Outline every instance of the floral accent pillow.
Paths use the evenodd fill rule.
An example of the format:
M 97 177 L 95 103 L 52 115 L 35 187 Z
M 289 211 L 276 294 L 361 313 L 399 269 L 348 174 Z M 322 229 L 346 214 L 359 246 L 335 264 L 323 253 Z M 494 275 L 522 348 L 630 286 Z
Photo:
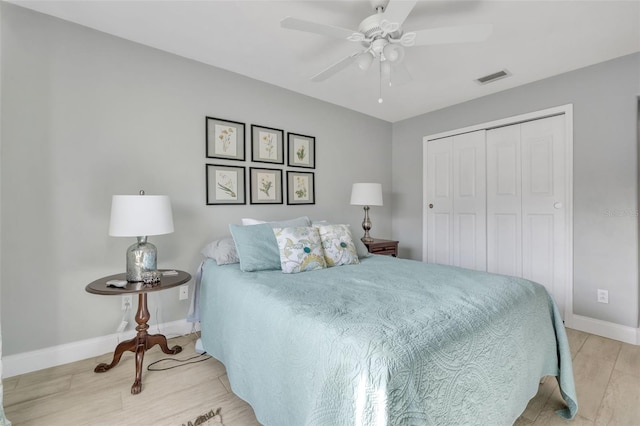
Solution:
M 352 237 L 349 225 L 323 225 L 317 227 L 320 237 L 326 263 L 330 267 L 351 264 L 360 264 L 356 247 Z
M 313 227 L 291 227 L 287 228 L 274 228 L 273 231 L 277 241 L 280 254 L 281 266 L 283 273 L 297 273 L 326 268 L 326 264 L 322 248 L 320 237 L 317 229 Z

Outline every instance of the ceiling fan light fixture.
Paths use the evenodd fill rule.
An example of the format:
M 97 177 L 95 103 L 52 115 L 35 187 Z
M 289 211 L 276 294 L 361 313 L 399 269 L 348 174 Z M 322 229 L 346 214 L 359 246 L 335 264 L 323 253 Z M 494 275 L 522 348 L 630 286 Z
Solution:
M 395 44 L 388 43 L 383 49 L 383 54 L 385 59 L 391 62 L 398 62 L 403 60 L 404 54 L 404 50 L 402 46 Z
M 369 52 L 365 52 L 359 56 L 357 60 L 358 67 L 363 71 L 367 71 L 371 65 L 373 61 L 373 55 Z

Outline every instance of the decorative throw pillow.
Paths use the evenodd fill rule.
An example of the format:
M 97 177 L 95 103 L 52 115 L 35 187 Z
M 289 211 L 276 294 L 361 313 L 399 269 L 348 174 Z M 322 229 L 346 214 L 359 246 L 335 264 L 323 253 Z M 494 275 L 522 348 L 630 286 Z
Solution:
M 352 236 L 349 225 L 325 225 L 316 227 L 319 233 L 322 245 L 325 260 L 328 267 L 359 263 L 358 254 Z
M 320 237 L 316 228 L 312 227 L 291 227 L 287 228 L 274 228 L 273 231 L 277 241 L 280 254 L 281 270 L 285 273 L 296 273 L 326 268 L 326 263 L 323 254 Z
M 234 263 L 239 263 L 239 259 L 234 241 L 231 237 L 215 240 L 208 244 L 202 249 L 201 254 L 206 257 L 214 259 L 218 265 L 222 265 Z
M 237 251 L 240 263 L 240 270 L 247 272 L 265 270 L 276 270 L 280 269 L 280 254 L 277 242 L 272 229 L 276 227 L 282 228 L 289 227 L 305 227 L 310 225 L 310 221 L 308 217 L 301 217 L 293 219 L 277 222 L 267 222 L 259 224 L 244 226 L 232 224 L 229 226 Z
M 274 236 L 272 228 L 269 224 L 262 224 L 246 226 L 231 224 L 229 227 L 235 243 L 240 263 L 240 270 L 247 272 L 266 270 L 275 270 L 280 269 L 280 257 L 277 242 Z
M 353 240 L 359 259 L 365 258 L 371 256 L 367 248 L 364 244 L 358 237 Z M 325 220 L 319 221 L 313 221 L 312 224 L 314 226 L 321 226 L 330 225 L 331 223 Z

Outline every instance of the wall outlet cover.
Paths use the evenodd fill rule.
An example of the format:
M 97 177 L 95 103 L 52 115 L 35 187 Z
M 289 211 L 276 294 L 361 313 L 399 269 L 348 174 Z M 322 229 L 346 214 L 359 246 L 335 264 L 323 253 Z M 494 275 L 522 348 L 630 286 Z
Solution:
M 609 303 L 608 298 L 608 290 L 598 289 L 597 292 L 597 302 L 602 303 Z
M 188 285 L 181 285 L 179 289 L 179 300 L 185 300 L 189 298 L 189 289 Z

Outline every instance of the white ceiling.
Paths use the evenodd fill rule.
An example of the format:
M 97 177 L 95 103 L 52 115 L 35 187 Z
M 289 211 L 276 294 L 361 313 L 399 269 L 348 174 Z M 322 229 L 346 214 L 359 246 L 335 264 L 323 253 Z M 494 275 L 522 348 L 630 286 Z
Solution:
M 353 65 L 321 83 L 310 82 L 309 78 L 342 58 L 361 49 L 357 43 L 281 28 L 279 20 L 289 16 L 356 30 L 361 20 L 374 13 L 369 1 L 342 0 L 338 1 L 311 0 L 305 1 L 264 0 L 250 1 L 56 1 L 30 1 L 18 0 L 13 3 L 127 39 L 231 71 L 391 122 L 400 120 L 596 63 L 640 51 L 640 1 L 515 1 L 419 1 L 403 25 L 404 31 L 477 23 L 493 23 L 493 33 L 486 42 L 407 48 L 404 61 L 414 79 L 405 85 L 383 89 L 384 103 L 378 104 L 379 79 L 374 66 L 365 73 Z M 473 79 L 507 68 L 513 76 L 484 86 L 476 84 Z

